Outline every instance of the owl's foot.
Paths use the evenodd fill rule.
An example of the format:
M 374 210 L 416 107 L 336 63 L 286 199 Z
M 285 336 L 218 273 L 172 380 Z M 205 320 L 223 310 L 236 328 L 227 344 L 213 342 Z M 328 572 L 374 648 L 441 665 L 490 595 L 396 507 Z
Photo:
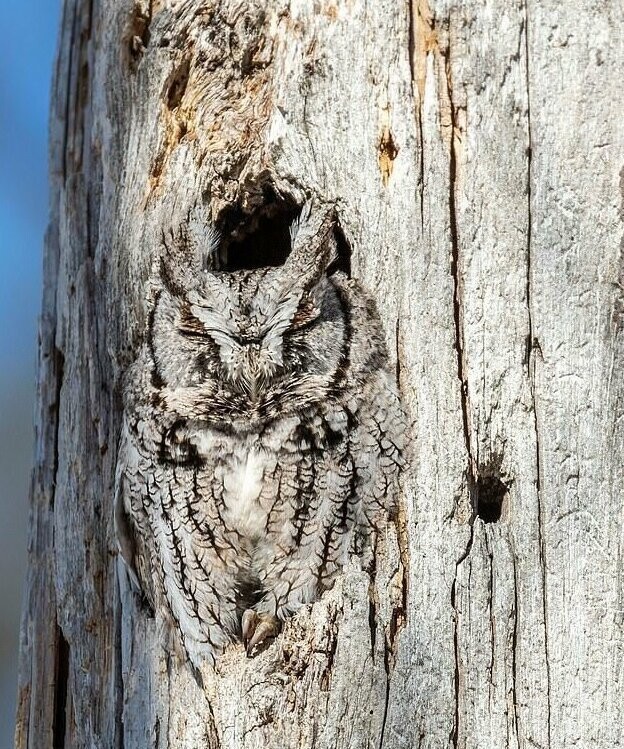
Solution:
M 246 649 L 247 657 L 251 657 L 255 648 L 267 640 L 276 637 L 281 628 L 279 620 L 274 615 L 263 613 L 258 613 L 251 609 L 246 609 L 242 617 L 242 635 L 243 643 Z

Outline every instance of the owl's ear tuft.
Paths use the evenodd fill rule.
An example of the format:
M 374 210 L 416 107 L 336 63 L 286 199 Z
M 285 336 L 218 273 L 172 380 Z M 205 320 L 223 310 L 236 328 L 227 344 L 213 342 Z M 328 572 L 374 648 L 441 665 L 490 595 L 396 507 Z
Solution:
M 210 224 L 200 223 L 190 219 L 175 230 L 162 231 L 160 251 L 155 259 L 155 272 L 169 292 L 176 296 L 183 296 L 187 290 L 196 286 L 201 280 L 204 273 L 215 268 L 220 236 L 215 227 Z
M 218 254 L 222 236 L 213 223 L 207 221 L 204 213 L 197 208 L 189 212 L 187 220 L 179 229 L 177 245 L 184 254 L 186 259 L 186 263 L 194 272 L 215 270 L 218 265 Z
M 338 223 L 336 208 L 333 203 L 312 199 L 305 203 L 298 218 L 291 225 L 292 252 L 286 263 L 291 278 L 298 281 L 303 288 L 309 289 L 317 283 L 326 273 L 330 274 L 337 270 L 350 271 L 350 250 Z
M 206 227 L 202 227 L 203 231 L 195 237 L 194 258 L 195 264 L 199 266 L 203 271 L 210 271 L 216 269 L 218 264 L 218 253 L 221 240 L 220 232 L 211 224 Z

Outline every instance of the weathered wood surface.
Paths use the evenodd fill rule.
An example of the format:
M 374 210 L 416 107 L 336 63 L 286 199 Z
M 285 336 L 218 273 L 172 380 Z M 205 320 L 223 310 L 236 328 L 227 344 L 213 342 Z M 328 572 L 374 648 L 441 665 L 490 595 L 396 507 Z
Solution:
M 22 748 L 309 747 L 610 749 L 624 745 L 624 598 L 623 549 L 624 443 L 624 128 L 624 9 L 620 2 L 483 1 L 243 0 L 65 0 L 51 115 L 51 215 L 46 250 L 29 569 L 23 621 L 16 746 Z M 374 581 L 352 563 L 340 584 L 291 622 L 270 649 L 248 661 L 239 646 L 228 651 L 202 689 L 162 644 L 163 637 L 133 599 L 115 556 L 112 532 L 112 489 L 120 415 L 119 382 L 143 332 L 146 281 L 160 235 L 198 209 L 222 221 L 233 204 L 248 216 L 261 205 L 267 185 L 293 202 L 312 192 L 338 201 L 341 224 L 352 250 L 352 269 L 377 295 L 409 415 L 412 452 L 403 480 L 400 521 L 379 540 Z

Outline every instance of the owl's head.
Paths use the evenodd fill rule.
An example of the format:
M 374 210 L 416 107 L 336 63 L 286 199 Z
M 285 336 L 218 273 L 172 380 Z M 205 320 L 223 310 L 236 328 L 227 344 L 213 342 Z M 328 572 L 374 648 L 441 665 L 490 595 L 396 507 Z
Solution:
M 345 315 L 335 277 L 328 277 L 327 270 L 335 255 L 333 208 L 306 206 L 291 228 L 291 251 L 284 265 L 231 272 L 211 270 L 206 260 L 219 240 L 212 236 L 204 252 L 193 247 L 163 262 L 151 319 L 149 344 L 158 378 L 168 388 L 210 386 L 223 410 L 241 413 L 287 407 L 289 402 L 298 408 L 327 394 L 340 363 L 345 337 Z

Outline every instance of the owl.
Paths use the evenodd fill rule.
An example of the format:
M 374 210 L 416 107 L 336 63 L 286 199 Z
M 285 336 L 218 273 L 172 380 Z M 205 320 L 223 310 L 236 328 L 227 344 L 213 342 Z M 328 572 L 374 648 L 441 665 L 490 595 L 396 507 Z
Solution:
M 321 203 L 308 203 L 291 229 L 291 252 L 283 266 L 228 272 L 211 269 L 211 258 L 219 239 L 211 233 L 205 251 L 187 240 L 163 253 L 153 279 L 144 342 L 123 381 L 124 411 L 117 470 L 115 519 L 119 549 L 130 576 L 160 618 L 172 626 L 186 656 L 194 667 L 210 661 L 230 642 L 242 639 L 248 655 L 278 633 L 284 620 L 332 585 L 350 553 L 365 546 L 380 521 L 394 509 L 398 473 L 402 463 L 403 412 L 395 379 L 389 368 L 382 327 L 374 302 L 358 282 L 336 269 L 335 211 Z

